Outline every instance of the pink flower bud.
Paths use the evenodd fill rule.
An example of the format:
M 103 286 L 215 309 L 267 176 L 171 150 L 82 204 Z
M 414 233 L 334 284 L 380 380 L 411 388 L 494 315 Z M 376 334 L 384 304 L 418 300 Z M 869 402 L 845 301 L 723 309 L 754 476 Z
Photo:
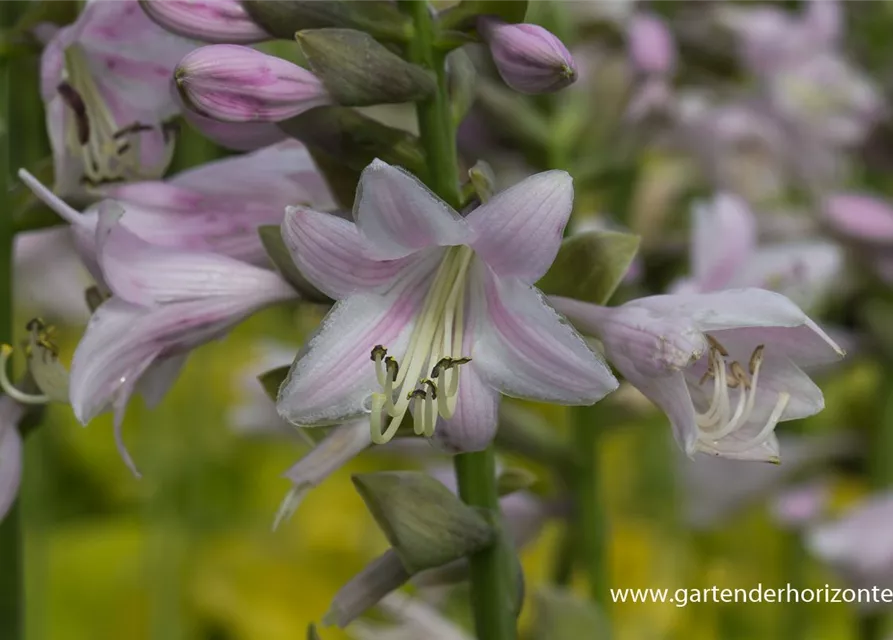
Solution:
M 168 30 L 183 36 L 207 42 L 218 43 L 252 43 L 268 40 L 273 37 L 252 21 L 238 0 L 141 0 L 140 4 L 147 15 L 158 24 Z
M 647 74 L 663 75 L 672 73 L 676 60 L 676 52 L 674 39 L 666 24 L 659 18 L 651 14 L 641 13 L 634 16 L 629 23 L 627 34 L 627 44 L 631 60 L 636 69 Z
M 557 91 L 574 82 L 577 77 L 576 65 L 570 53 L 558 38 L 542 27 L 530 24 L 510 24 L 491 18 L 481 18 L 478 22 L 478 32 L 488 45 L 499 74 L 510 87 L 521 93 L 533 94 Z
M 191 52 L 182 59 L 175 72 L 177 84 L 184 101 L 201 114 L 227 122 L 277 122 L 291 118 L 311 108 L 330 103 L 330 99 L 322 83 L 313 73 L 283 59 L 265 54 L 248 47 L 233 45 L 210 45 Z
M 847 236 L 860 240 L 881 243 L 893 242 L 893 208 L 885 202 L 875 197 L 853 193 L 840 193 L 828 197 L 824 207 L 826 220 L 839 232 Z

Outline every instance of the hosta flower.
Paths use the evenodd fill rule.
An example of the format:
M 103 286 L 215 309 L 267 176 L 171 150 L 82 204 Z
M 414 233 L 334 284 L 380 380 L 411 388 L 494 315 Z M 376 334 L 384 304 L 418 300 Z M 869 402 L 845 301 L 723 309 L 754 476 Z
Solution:
M 887 492 L 870 498 L 836 520 L 815 525 L 807 536 L 807 545 L 813 553 L 838 571 L 856 587 L 870 588 L 876 586 L 883 588 L 893 588 L 893 538 L 889 535 L 893 524 L 893 494 Z
M 61 227 L 17 234 L 15 241 L 14 264 L 16 304 L 22 308 L 46 318 L 61 319 L 75 323 L 85 322 L 89 314 L 84 297 L 84 290 L 90 285 L 90 277 L 82 265 L 68 229 Z
M 16 500 L 21 480 L 23 450 L 21 436 L 18 429 L 18 425 L 25 412 L 25 407 L 7 396 L 0 396 L 0 522 L 4 518 Z
M 459 627 L 444 617 L 438 610 L 419 599 L 410 597 L 400 592 L 396 591 L 384 596 L 377 606 L 393 620 L 390 624 L 376 623 L 360 620 L 353 622 L 347 629 L 349 635 L 355 640 L 411 640 L 422 638 L 429 640 L 472 640 L 469 636 Z
M 41 62 L 41 93 L 47 109 L 47 125 L 54 158 L 56 191 L 68 195 L 79 193 L 84 182 L 89 186 L 115 181 L 160 178 L 170 161 L 175 133 L 164 123 L 178 112 L 169 87 L 174 66 L 195 44 L 162 29 L 147 17 L 136 0 L 90 0 L 75 23 L 58 31 L 46 47 Z
M 843 356 L 842 350 L 792 302 L 778 294 L 758 289 L 742 289 L 714 293 L 649 296 L 612 309 L 565 298 L 551 298 L 552 303 L 582 330 L 601 338 L 609 359 L 631 384 L 669 415 L 678 445 L 690 456 L 700 451 L 730 458 L 776 461 L 779 453 L 774 430 L 778 422 L 814 415 L 824 407 L 822 392 L 799 367 L 833 361 Z
M 758 287 L 780 292 L 803 307 L 810 308 L 820 301 L 834 282 L 834 276 L 842 269 L 843 256 L 839 246 L 829 241 L 807 239 L 794 242 L 781 242 L 757 246 L 757 218 L 744 200 L 730 193 L 717 193 L 711 201 L 697 203 L 693 209 L 691 249 L 691 277 L 676 284 L 675 292 L 704 292 L 743 287 Z
M 357 193 L 353 222 L 300 207 L 290 209 L 282 226 L 283 236 L 299 269 L 309 281 L 338 302 L 298 356 L 279 392 L 278 408 L 281 416 L 298 425 L 333 424 L 369 413 L 374 443 L 391 440 L 411 411 L 416 434 L 433 435 L 450 448 L 465 450 L 485 448 L 493 436 L 500 393 L 566 404 L 591 404 L 615 388 L 617 383 L 604 365 L 533 287 L 554 260 L 573 201 L 571 178 L 559 170 L 538 174 L 501 193 L 463 218 L 406 172 L 377 160 L 364 170 Z
M 652 111 L 661 109 L 669 105 L 671 96 L 669 81 L 675 69 L 677 53 L 674 38 L 666 24 L 657 16 L 646 13 L 638 13 L 632 17 L 627 26 L 627 46 L 632 66 L 643 78 L 627 109 L 628 116 L 633 119 L 638 119 Z
M 259 225 L 281 223 L 286 205 L 303 202 L 322 209 L 334 208 L 334 202 L 324 181 L 303 145 L 295 141 L 287 141 L 256 152 L 213 162 L 182 172 L 165 181 L 147 181 L 103 188 L 102 193 L 121 203 L 129 211 L 122 223 L 137 235 L 156 245 L 199 251 L 212 251 L 257 264 L 266 264 L 267 258 L 256 231 Z M 70 224 L 79 253 L 95 278 L 101 282 L 101 276 L 95 263 L 95 234 L 98 217 L 95 205 L 81 215 L 52 194 L 29 174 L 22 172 L 21 178 L 42 200 Z
M 270 35 L 254 22 L 238 0 L 141 0 L 141 5 L 147 15 L 164 28 L 178 34 L 206 42 L 233 43 L 248 44 L 273 39 Z

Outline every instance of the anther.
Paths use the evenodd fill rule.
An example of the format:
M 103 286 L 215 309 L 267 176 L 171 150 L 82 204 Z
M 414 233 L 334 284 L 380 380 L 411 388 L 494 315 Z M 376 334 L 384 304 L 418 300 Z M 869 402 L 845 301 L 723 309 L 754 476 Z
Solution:
M 399 370 L 399 365 L 396 359 L 390 356 L 388 356 L 384 361 L 386 369 L 391 376 L 393 381 L 396 381 Z
M 720 353 L 723 357 L 727 357 L 729 355 L 727 350 L 712 336 L 706 333 L 706 337 L 712 349 Z
M 754 375 L 759 367 L 762 361 L 765 345 L 759 345 L 754 351 L 750 358 L 749 365 L 749 370 L 751 375 Z
M 437 399 L 437 387 L 434 381 L 428 378 L 420 380 L 420 384 L 428 386 L 428 391 L 432 399 Z
M 732 379 L 736 385 L 728 384 L 732 388 L 736 387 L 738 383 L 742 384 L 745 389 L 750 389 L 751 383 L 746 373 L 741 365 L 737 361 L 733 361 L 730 366 L 730 368 L 732 375 Z

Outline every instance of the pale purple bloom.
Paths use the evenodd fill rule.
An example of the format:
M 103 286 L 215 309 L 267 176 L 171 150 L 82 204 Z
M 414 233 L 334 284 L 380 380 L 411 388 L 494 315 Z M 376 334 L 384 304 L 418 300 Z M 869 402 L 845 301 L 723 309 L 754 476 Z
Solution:
M 111 181 L 160 178 L 170 161 L 175 136 L 163 123 L 177 114 L 178 109 L 170 94 L 169 86 L 175 65 L 195 44 L 165 31 L 147 17 L 136 0 L 91 0 L 75 23 L 59 30 L 46 47 L 41 62 L 41 94 L 46 105 L 48 133 L 53 151 L 56 191 L 68 195 L 81 193 L 83 182 L 90 186 Z
M 7 396 L 0 396 L 0 521 L 2 521 L 16 500 L 21 480 L 23 451 L 22 439 L 17 427 L 25 412 L 25 407 Z
M 478 19 L 478 32 L 489 47 L 495 65 L 500 75 L 509 87 L 522 93 L 533 94 L 557 91 L 573 83 L 577 77 L 576 65 L 569 51 L 557 37 L 542 27 L 531 24 L 509 24 L 490 16 Z
M 780 294 L 758 289 L 740 289 L 713 293 L 652 296 L 611 308 L 553 296 L 550 301 L 582 330 L 600 337 L 609 359 L 630 383 L 668 414 L 679 446 L 690 456 L 700 451 L 728 458 L 777 461 L 779 453 L 774 429 L 778 422 L 806 417 L 823 410 L 823 393 L 799 367 L 834 361 L 844 355 L 837 345 L 793 303 Z
M 720 192 L 711 201 L 695 203 L 693 210 L 691 253 L 691 277 L 676 284 L 672 292 L 705 292 L 735 288 L 758 287 L 776 291 L 791 299 L 800 306 L 808 308 L 815 306 L 834 283 L 834 278 L 842 266 L 843 256 L 839 246 L 829 241 L 804 239 L 796 242 L 782 242 L 757 246 L 757 218 L 746 201 L 732 194 Z
M 120 219 L 122 212 L 114 203 L 105 202 L 100 205 L 99 220 L 95 230 L 93 265 L 99 272 L 105 285 L 114 294 L 95 311 L 75 352 L 71 368 L 70 399 L 76 417 L 84 424 L 109 408 L 115 412 L 115 431 L 121 453 L 128 465 L 136 471 L 120 439 L 121 424 L 126 406 L 133 391 L 140 391 L 150 406 L 159 402 L 177 376 L 190 350 L 219 337 L 251 314 L 271 304 L 296 298 L 298 294 L 276 273 L 222 255 L 153 245 L 134 234 Z
M 164 181 L 148 181 L 102 188 L 101 193 L 121 203 L 128 212 L 122 223 L 135 234 L 155 245 L 198 251 L 211 251 L 256 264 L 267 264 L 268 260 L 257 233 L 258 225 L 281 223 L 286 205 L 303 203 L 325 210 L 334 208 L 335 204 L 326 184 L 303 145 L 296 141 L 287 141 L 253 153 L 212 162 L 180 173 Z M 98 219 L 97 206 L 90 207 L 82 215 L 68 206 L 24 171 L 19 177 L 51 208 L 70 224 L 77 248 L 85 265 L 100 285 L 102 278 L 95 261 L 95 232 Z
M 20 233 L 15 237 L 14 266 L 16 303 L 22 307 L 46 318 L 53 318 L 78 323 L 86 320 L 90 314 L 85 301 L 84 291 L 91 283 L 89 274 L 82 265 L 68 229 L 63 227 Z
M 636 70 L 644 74 L 666 76 L 673 73 L 676 63 L 676 51 L 675 42 L 672 34 L 662 19 L 652 14 L 646 13 L 637 13 L 630 21 L 627 27 L 627 45 L 631 61 Z
M 330 104 L 331 100 L 322 83 L 313 73 L 288 61 L 247 47 L 235 45 L 210 45 L 193 51 L 181 60 L 175 72 L 178 87 L 185 102 L 198 113 L 222 121 L 236 123 L 267 123 L 286 120 L 314 107 Z
M 888 492 L 874 496 L 854 508 L 837 520 L 814 526 L 807 536 L 808 546 L 812 552 L 830 565 L 857 587 L 870 588 L 874 586 L 881 588 L 893 588 L 893 501 L 893 494 Z
M 268 40 L 273 38 L 252 20 L 239 0 L 141 0 L 141 4 L 146 13 L 157 23 L 168 30 L 186 37 L 211 43 L 249 44 Z
M 570 176 L 558 170 L 537 174 L 503 192 L 463 218 L 409 174 L 376 159 L 362 174 L 354 211 L 356 223 L 303 208 L 290 208 L 281 229 L 298 268 L 315 286 L 338 301 L 298 357 L 280 391 L 278 410 L 283 417 L 298 425 L 333 424 L 370 413 L 374 442 L 390 441 L 411 409 L 417 434 L 436 435 L 441 443 L 456 451 L 486 448 L 495 432 L 500 394 L 566 404 L 592 404 L 617 387 L 616 380 L 571 327 L 564 323 L 533 285 L 547 270 L 555 258 L 572 205 L 573 193 Z
M 849 239 L 885 246 L 893 244 L 893 208 L 886 201 L 866 194 L 852 193 L 835 193 L 826 198 L 823 209 L 827 222 L 838 232 Z
M 773 519 L 783 528 L 799 530 L 817 522 L 826 508 L 830 499 L 830 488 L 826 480 L 815 480 L 805 482 L 781 492 L 771 503 Z
M 396 591 L 387 595 L 379 601 L 377 606 L 393 620 L 392 624 L 376 623 L 360 620 L 353 622 L 347 629 L 349 635 L 355 640 L 415 640 L 422 638 L 429 640 L 473 640 L 461 628 L 445 618 L 437 609 L 417 598 Z

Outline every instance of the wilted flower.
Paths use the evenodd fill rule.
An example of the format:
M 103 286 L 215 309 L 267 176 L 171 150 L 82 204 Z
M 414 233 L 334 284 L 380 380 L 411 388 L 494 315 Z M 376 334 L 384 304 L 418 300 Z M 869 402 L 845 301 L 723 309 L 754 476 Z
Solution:
M 704 292 L 745 287 L 758 287 L 776 291 L 791 299 L 800 306 L 808 308 L 814 306 L 831 286 L 842 265 L 842 253 L 840 247 L 832 242 L 820 240 L 805 240 L 757 246 L 757 218 L 747 203 L 733 194 L 720 192 L 710 201 L 697 203 L 693 208 L 691 251 L 691 278 L 678 282 L 673 292 L 682 293 Z
M 321 81 L 311 72 L 283 59 L 268 55 L 248 47 L 233 45 L 212 45 L 194 50 L 181 60 L 175 72 L 177 84 L 184 101 L 200 114 L 223 121 L 237 123 L 275 122 L 288 119 L 314 107 L 332 102 Z
M 491 17 L 484 17 L 478 19 L 478 32 L 489 47 L 493 60 L 500 75 L 509 87 L 522 93 L 534 94 L 557 91 L 573 83 L 577 76 L 576 65 L 569 51 L 558 38 L 542 27 L 531 24 L 510 24 Z
M 809 533 L 807 539 L 808 546 L 813 553 L 836 569 L 857 587 L 868 587 L 893 588 L 893 538 L 889 535 L 893 524 L 893 494 L 884 493 L 872 497 L 837 520 L 816 525 Z
M 364 620 L 357 620 L 350 625 L 347 630 L 350 636 L 356 640 L 415 640 L 422 637 L 428 640 L 472 640 L 459 627 L 442 616 L 440 612 L 418 598 L 412 598 L 396 590 L 381 599 L 377 606 L 394 621 L 389 624 L 368 622 Z
M 557 309 L 569 317 L 580 329 L 600 337 L 608 357 L 627 380 L 668 414 L 678 443 L 689 456 L 699 451 L 730 458 L 777 461 L 779 453 L 774 430 L 777 422 L 805 417 L 819 412 L 824 406 L 822 392 L 799 367 L 836 360 L 844 354 L 837 345 L 791 301 L 778 294 L 758 289 L 743 289 L 705 294 L 649 296 L 611 309 L 564 298 L 550 298 Z
M 121 180 L 160 178 L 170 161 L 174 140 L 173 131 L 164 124 L 179 112 L 168 87 L 175 65 L 195 44 L 164 31 L 147 17 L 136 0 L 94 0 L 88 3 L 75 23 L 58 31 L 46 47 L 41 62 L 41 93 L 46 104 L 48 132 L 53 151 L 56 191 L 68 195 L 80 193 L 83 182 L 90 186 Z
M 166 29 L 189 38 L 211 43 L 251 44 L 273 38 L 252 20 L 238 0 L 140 0 L 141 5 L 150 18 Z
M 6 395 L 0 397 L 0 521 L 2 521 L 15 501 L 17 496 L 21 480 L 22 464 L 22 439 L 17 427 L 25 412 L 25 407 Z
M 572 204 L 571 178 L 560 170 L 538 174 L 503 192 L 463 218 L 410 175 L 377 159 L 362 174 L 354 211 L 355 223 L 303 208 L 290 208 L 281 231 L 297 265 L 310 282 L 338 302 L 298 357 L 280 391 L 278 410 L 283 417 L 298 425 L 331 424 L 371 413 L 372 440 L 379 444 L 393 438 L 411 408 L 416 434 L 435 435 L 450 448 L 469 451 L 486 447 L 493 437 L 500 393 L 567 404 L 592 404 L 616 387 L 616 381 L 578 335 L 545 302 L 533 285 L 553 263 Z
M 296 141 L 287 141 L 256 152 L 213 162 L 180 173 L 164 181 L 148 181 L 102 188 L 102 193 L 121 203 L 129 213 L 121 222 L 135 234 L 155 245 L 198 251 L 211 251 L 256 264 L 266 264 L 268 259 L 256 231 L 259 225 L 281 223 L 286 205 L 302 202 L 326 210 L 334 208 L 335 204 L 326 184 L 303 145 Z M 25 171 L 20 178 L 42 200 L 71 225 L 77 248 L 85 264 L 100 285 L 102 279 L 95 262 L 95 234 L 98 218 L 98 207 L 92 206 L 81 215 L 51 193 Z

